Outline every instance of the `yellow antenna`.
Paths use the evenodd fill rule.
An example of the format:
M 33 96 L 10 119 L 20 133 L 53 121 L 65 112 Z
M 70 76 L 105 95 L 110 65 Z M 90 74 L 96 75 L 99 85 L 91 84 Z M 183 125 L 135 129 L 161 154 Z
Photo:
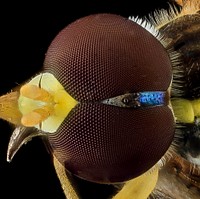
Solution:
M 66 92 L 63 86 L 59 82 L 52 74 L 48 73 L 41 73 L 20 88 L 20 95 L 18 101 L 18 107 L 22 114 L 21 122 L 23 126 L 30 127 L 35 127 L 42 130 L 46 132 L 55 132 L 65 118 L 71 110 L 75 107 L 78 102 Z
M 20 90 L 20 95 L 24 97 L 28 98 L 33 101 L 34 104 L 31 108 L 30 106 L 31 110 L 27 113 L 23 114 L 23 116 L 21 120 L 21 123 L 25 126 L 29 127 L 34 126 L 39 124 L 53 114 L 54 110 L 54 103 L 52 95 L 47 91 L 35 85 L 27 84 L 23 85 Z M 25 106 L 27 106 L 26 102 L 24 105 Z M 21 104 L 22 105 L 23 107 L 23 104 Z
M 51 94 L 42 88 L 39 87 L 35 85 L 25 84 L 25 85 L 21 87 L 20 92 L 20 94 L 24 96 L 25 97 L 35 100 L 46 102 L 53 102 L 53 100 Z

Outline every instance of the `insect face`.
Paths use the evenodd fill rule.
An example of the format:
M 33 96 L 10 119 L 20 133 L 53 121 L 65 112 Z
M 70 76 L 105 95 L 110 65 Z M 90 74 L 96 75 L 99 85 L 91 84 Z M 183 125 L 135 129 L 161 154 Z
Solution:
M 78 103 L 69 113 L 63 122 L 54 133 L 49 134 L 48 138 L 55 155 L 59 160 L 69 171 L 78 176 L 87 180 L 103 183 L 122 182 L 137 176 L 151 168 L 163 155 L 166 151 L 171 143 L 174 133 L 174 118 L 168 102 L 169 100 L 169 89 L 172 79 L 172 73 L 171 62 L 168 54 L 161 43 L 150 33 L 135 22 L 126 19 L 120 16 L 109 14 L 96 14 L 78 20 L 68 26 L 61 31 L 52 42 L 47 52 L 44 64 L 44 71 L 52 74 L 61 84 L 70 96 L 75 99 Z

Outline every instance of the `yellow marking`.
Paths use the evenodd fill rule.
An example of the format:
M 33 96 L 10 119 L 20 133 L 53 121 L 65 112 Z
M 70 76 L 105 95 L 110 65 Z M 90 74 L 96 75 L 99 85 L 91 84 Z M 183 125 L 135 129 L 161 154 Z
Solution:
M 78 102 L 66 92 L 63 86 L 59 82 L 52 74 L 48 73 L 42 73 L 33 78 L 30 82 L 21 87 L 19 100 L 18 101 L 19 109 L 23 115 L 21 122 L 25 126 L 33 126 L 46 132 L 51 132 L 49 133 L 55 132 L 69 113 L 76 105 Z
M 171 101 L 172 106 L 173 108 L 174 114 L 176 118 L 177 121 L 185 123 L 190 123 L 194 122 L 194 115 L 195 117 L 193 107 L 190 101 L 186 99 L 174 99 L 172 100 Z
M 172 99 L 171 102 L 173 108 L 174 114 L 176 118 L 177 121 L 185 123 L 193 123 L 195 119 L 195 117 L 199 117 L 200 115 L 200 99 L 193 100 L 189 100 L 180 98 L 178 99 Z
M 121 191 L 112 198 L 113 199 L 147 199 L 148 197 L 151 193 L 156 185 L 158 178 L 158 168 L 159 167 L 155 166 L 156 167 L 148 171 L 142 175 L 138 177 L 126 182 Z
M 71 110 L 75 107 L 78 102 L 74 99 L 64 90 L 58 90 L 54 95 L 54 103 L 55 101 L 54 109 L 54 113 L 50 115 L 47 119 L 43 121 L 42 129 L 47 132 L 54 132 L 60 125 L 67 116 Z
M 0 97 L 0 118 L 5 120 L 16 125 L 20 125 L 21 123 L 21 119 L 22 115 L 18 108 L 18 104 L 19 92 L 15 91 L 16 92 L 11 92 Z
M 70 181 L 69 175 L 71 174 L 68 174 L 67 176 L 67 172 L 64 166 L 56 159 L 55 155 L 53 155 L 53 158 L 55 170 L 56 172 L 61 185 L 64 193 L 66 197 L 66 199 L 79 199 L 79 197 L 71 182 Z
M 191 101 L 194 112 L 194 115 L 198 117 L 200 117 L 200 99 L 196 99 L 196 100 Z

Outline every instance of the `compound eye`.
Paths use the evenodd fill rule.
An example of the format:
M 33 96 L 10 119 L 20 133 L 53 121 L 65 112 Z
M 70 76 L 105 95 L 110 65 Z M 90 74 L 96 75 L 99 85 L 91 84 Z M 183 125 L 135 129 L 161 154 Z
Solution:
M 120 16 L 111 14 L 98 14 L 82 18 L 69 25 L 60 32 L 55 38 L 48 49 L 44 63 L 44 71 L 51 74 L 58 80 L 65 90 L 78 103 L 72 109 L 55 132 L 49 134 L 49 142 L 58 160 L 65 166 L 67 170 L 80 177 L 90 181 L 105 183 L 112 183 L 125 181 L 135 177 L 145 172 L 158 162 L 168 149 L 173 139 L 174 133 L 174 118 L 168 103 L 169 97 L 163 98 L 157 103 L 154 100 L 150 103 L 138 100 L 143 106 L 133 107 L 132 98 L 126 98 L 129 99 L 121 102 L 127 106 L 123 107 L 115 100 L 122 99 L 118 96 L 135 93 L 133 96 L 157 91 L 169 96 L 169 89 L 172 78 L 172 72 L 170 59 L 167 52 L 158 40 L 150 33 L 145 29 L 136 23 Z M 114 99 L 114 104 L 109 103 L 110 99 Z M 135 102 L 138 102 L 136 98 L 134 98 Z
M 68 170 L 81 178 L 91 181 L 101 183 L 109 183 L 122 182 L 138 176 L 149 169 L 159 161 L 166 151 L 171 143 L 174 133 L 174 120 L 170 109 L 167 107 L 158 106 L 147 110 L 143 109 L 132 110 L 99 104 L 79 104 L 69 115 L 59 128 L 56 133 L 49 135 L 49 140 L 52 146 L 55 155 L 58 159 L 66 168 Z
M 56 78 L 63 86 L 72 97 L 79 101 L 98 101 L 124 94 L 130 92 L 153 91 L 166 91 L 171 83 L 172 77 L 172 73 L 171 62 L 168 54 L 163 46 L 154 36 L 145 29 L 136 23 L 120 16 L 109 14 L 98 14 L 85 17 L 76 21 L 65 28 L 55 37 L 48 49 L 44 63 L 44 70 L 53 74 Z

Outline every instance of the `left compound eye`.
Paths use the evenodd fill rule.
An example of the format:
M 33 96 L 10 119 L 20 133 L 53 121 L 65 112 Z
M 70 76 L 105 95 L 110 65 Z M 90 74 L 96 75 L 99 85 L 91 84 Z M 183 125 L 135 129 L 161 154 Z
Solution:
M 149 169 L 158 162 L 168 149 L 173 139 L 174 133 L 174 118 L 168 102 L 169 98 L 169 89 L 172 79 L 172 73 L 171 62 L 168 54 L 161 43 L 150 33 L 145 29 L 133 21 L 127 19 L 120 16 L 109 14 L 98 14 L 82 18 L 69 25 L 60 32 L 55 38 L 51 44 L 47 52 L 44 64 L 44 71 L 51 74 L 59 81 L 66 91 L 77 103 L 71 110 L 58 129 L 54 132 L 49 134 L 49 141 L 56 156 L 61 163 L 65 166 L 67 170 L 80 177 L 90 181 L 105 183 L 122 182 L 138 176 Z M 128 95 L 128 98 L 122 98 Z

